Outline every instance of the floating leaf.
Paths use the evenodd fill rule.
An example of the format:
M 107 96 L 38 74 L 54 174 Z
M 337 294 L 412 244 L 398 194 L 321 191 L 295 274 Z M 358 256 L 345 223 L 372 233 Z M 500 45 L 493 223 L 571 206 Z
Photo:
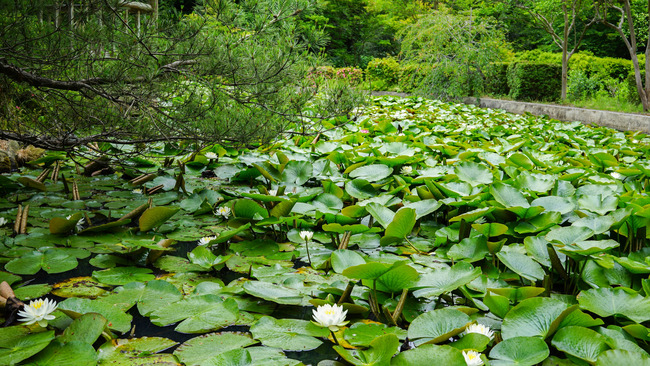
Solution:
M 580 307 L 604 317 L 615 315 L 623 315 L 636 322 L 641 323 L 650 320 L 650 298 L 641 296 L 635 291 L 628 288 L 619 287 L 615 288 L 603 288 L 586 290 L 581 292 L 577 297 Z
M 224 332 L 219 333 L 213 333 L 200 336 L 191 339 L 182 344 L 174 351 L 174 355 L 183 363 L 189 366 L 195 365 L 198 366 L 204 365 L 204 362 L 217 355 L 234 349 L 239 349 L 259 342 L 246 333 Z
M 262 342 L 265 346 L 278 348 L 289 351 L 307 351 L 319 347 L 323 342 L 315 337 L 326 337 L 330 334 L 328 328 L 318 326 L 309 321 L 296 319 L 275 319 L 266 315 L 249 328 L 254 338 Z
M 161 225 L 164 223 L 181 209 L 178 207 L 164 207 L 153 207 L 148 209 L 140 216 L 139 221 L 139 229 L 144 232 L 148 231 Z
M 577 306 L 570 306 L 559 300 L 551 298 L 546 298 L 534 297 L 522 301 L 508 312 L 503 321 L 501 332 L 503 339 L 507 339 L 517 337 L 540 337 L 543 339 L 554 333 L 562 320 L 571 312 L 575 310 Z
M 533 366 L 543 361 L 549 356 L 550 352 L 546 342 L 537 337 L 513 337 L 500 342 L 493 347 L 489 354 L 490 358 L 495 360 L 490 360 L 490 365 L 504 365 Z
M 381 246 L 403 241 L 409 234 L 410 236 L 416 221 L 416 213 L 414 209 L 408 208 L 401 208 L 395 215 L 392 221 L 386 229 L 384 237 L 381 240 Z
M 449 338 L 461 333 L 471 321 L 468 315 L 458 310 L 444 308 L 427 312 L 420 315 L 412 321 L 408 329 L 408 338 L 415 341 L 419 344 L 426 343 L 437 343 L 448 340 Z
M 568 354 L 594 364 L 600 353 L 611 348 L 606 344 L 606 338 L 600 334 L 588 328 L 576 326 L 571 326 L 560 329 L 553 338 L 552 344 L 555 348 Z

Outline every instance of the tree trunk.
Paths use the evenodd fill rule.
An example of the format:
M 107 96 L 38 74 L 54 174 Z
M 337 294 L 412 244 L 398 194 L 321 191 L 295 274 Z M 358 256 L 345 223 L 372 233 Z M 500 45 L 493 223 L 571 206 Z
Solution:
M 567 97 L 568 72 L 568 62 L 571 55 L 567 54 L 567 47 L 566 43 L 562 50 L 562 64 L 561 87 L 561 101 L 565 101 Z

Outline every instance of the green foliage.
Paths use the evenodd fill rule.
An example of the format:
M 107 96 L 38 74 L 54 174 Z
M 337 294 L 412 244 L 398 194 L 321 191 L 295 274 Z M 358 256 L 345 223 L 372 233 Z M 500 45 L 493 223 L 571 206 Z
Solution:
M 482 94 L 484 71 L 491 62 L 499 61 L 502 57 L 506 48 L 503 35 L 492 23 L 489 19 L 478 18 L 470 13 L 452 13 L 448 11 L 441 10 L 422 17 L 414 24 L 408 27 L 401 33 L 402 41 L 402 52 L 404 59 L 407 63 L 416 63 L 433 65 L 419 86 L 418 92 L 437 98 L 458 98 L 464 96 Z
M 400 69 L 398 85 L 401 92 L 406 92 L 408 93 L 416 91 L 433 67 L 433 66 L 429 64 L 424 64 L 409 63 L 401 65 Z
M 508 85 L 510 89 L 509 95 L 512 99 L 527 101 L 554 101 L 559 99 L 561 86 L 561 66 L 550 64 L 520 62 L 511 63 L 507 71 Z
M 585 72 L 579 69 L 577 70 L 571 70 L 568 75 L 567 94 L 567 100 L 579 100 L 593 97 L 602 85 L 594 78 L 589 78 Z
M 367 79 L 376 86 L 380 85 L 386 88 L 396 85 L 398 82 L 400 74 L 400 66 L 397 60 L 391 56 L 386 58 L 376 58 L 369 62 L 366 71 Z M 380 89 L 375 87 L 372 89 Z
M 508 84 L 507 71 L 510 63 L 506 62 L 495 62 L 489 64 L 485 71 L 485 92 L 490 95 L 500 96 L 504 96 L 508 95 L 510 90 Z
M 330 93 L 330 84 L 314 85 L 305 76 L 321 59 L 308 52 L 323 45 L 324 35 L 317 29 L 308 30 L 298 25 L 297 18 L 300 14 L 311 14 L 316 7 L 313 0 L 271 1 L 223 1 L 207 2 L 190 13 L 161 16 L 157 23 L 149 16 L 142 16 L 140 29 L 136 27 L 133 11 L 129 19 L 122 11 L 113 13 L 105 1 L 77 10 L 73 24 L 64 17 L 57 28 L 53 18 L 40 20 L 40 14 L 49 14 L 40 0 L 20 0 L 0 16 L 0 74 L 5 76 L 0 81 L 0 87 L 10 94 L 0 100 L 0 136 L 37 144 L 44 148 L 66 150 L 97 140 L 130 143 L 185 139 L 236 144 L 257 143 L 270 140 L 292 123 L 300 121 L 308 108 L 310 117 L 318 119 L 332 112 L 339 116 L 338 107 L 350 104 L 340 99 L 350 93 Z M 316 98 L 319 92 L 329 94 L 327 98 Z

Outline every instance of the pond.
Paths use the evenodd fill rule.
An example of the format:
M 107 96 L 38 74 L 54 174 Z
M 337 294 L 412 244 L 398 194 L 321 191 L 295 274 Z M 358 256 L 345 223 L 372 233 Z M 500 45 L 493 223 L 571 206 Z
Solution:
M 19 172 L 0 176 L 0 277 L 27 306 L 35 299 L 52 299 L 58 304 L 49 320 L 31 323 L 4 315 L 10 323 L 0 329 L 0 364 L 77 365 L 111 364 L 260 365 L 418 365 L 595 364 L 600 365 L 649 364 L 647 323 L 650 319 L 648 225 L 650 217 L 648 141 L 645 135 L 416 98 L 379 97 L 352 116 L 312 125 L 311 135 L 288 134 L 269 146 L 241 150 L 215 145 L 190 153 L 171 143 L 150 146 L 144 154 L 110 164 L 79 164 L 53 151 Z M 313 311 L 322 312 L 331 304 L 326 317 L 314 322 Z M 112 153 L 121 147 L 101 145 Z

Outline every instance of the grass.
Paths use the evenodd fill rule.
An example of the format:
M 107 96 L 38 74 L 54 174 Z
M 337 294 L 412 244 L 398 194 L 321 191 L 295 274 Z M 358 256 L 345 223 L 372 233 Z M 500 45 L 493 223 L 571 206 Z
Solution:
M 633 103 L 613 97 L 600 95 L 598 95 L 593 98 L 576 101 L 572 101 L 569 105 L 582 108 L 594 109 L 628 113 L 637 113 L 644 114 L 642 105 Z

